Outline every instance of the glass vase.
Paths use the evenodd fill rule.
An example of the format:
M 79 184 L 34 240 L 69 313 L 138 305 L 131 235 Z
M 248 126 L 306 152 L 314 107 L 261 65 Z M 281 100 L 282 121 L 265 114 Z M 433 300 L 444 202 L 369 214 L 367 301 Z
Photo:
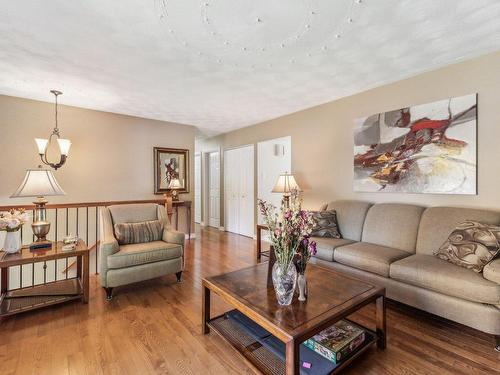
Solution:
M 272 270 L 272 274 L 273 284 L 275 291 L 277 299 L 279 305 L 286 306 L 291 304 L 296 286 L 297 274 L 296 268 L 293 262 L 290 262 L 286 268 L 277 261 L 273 266 Z
M 12 231 L 7 231 L 3 248 L 4 252 L 9 253 L 15 253 L 19 252 L 22 246 L 21 241 L 20 229 Z

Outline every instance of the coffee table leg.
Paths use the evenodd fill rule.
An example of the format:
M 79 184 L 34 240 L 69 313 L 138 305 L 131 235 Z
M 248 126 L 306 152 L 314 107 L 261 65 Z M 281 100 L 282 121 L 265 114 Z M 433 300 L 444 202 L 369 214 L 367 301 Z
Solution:
M 209 328 L 208 323 L 210 320 L 210 289 L 205 286 L 203 286 L 202 293 L 202 334 L 208 334 L 209 332 Z
M 296 340 L 292 340 L 286 343 L 286 375 L 297 375 L 300 373 L 299 364 L 299 346 Z
M 376 301 L 376 321 L 377 343 L 377 347 L 380 349 L 385 349 L 386 345 L 386 309 L 385 296 L 383 295 L 378 297 Z

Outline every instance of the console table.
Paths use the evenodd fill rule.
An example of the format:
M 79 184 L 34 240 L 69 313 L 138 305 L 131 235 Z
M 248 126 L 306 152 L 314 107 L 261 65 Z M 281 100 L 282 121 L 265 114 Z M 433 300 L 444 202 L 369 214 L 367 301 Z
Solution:
M 80 300 L 84 303 L 88 303 L 89 297 L 89 250 L 84 241 L 80 240 L 73 251 L 62 251 L 64 243 L 60 242 L 53 242 L 52 247 L 43 249 L 31 250 L 27 247 L 23 247 L 19 253 L 10 254 L 0 251 L 0 266 L 1 284 L 0 307 L 0 318 L 39 308 L 72 300 Z M 47 261 L 56 261 L 60 259 L 66 259 L 67 266 L 68 258 L 77 257 L 77 276 L 73 278 L 67 278 L 52 282 L 46 282 Z M 23 266 L 32 265 L 31 280 L 31 286 L 22 287 L 22 270 L 20 274 L 20 288 L 9 290 L 9 268 L 15 266 Z M 35 285 L 34 273 L 35 263 L 43 263 L 44 283 Z M 54 273 L 57 277 L 57 266 Z
M 175 224 L 176 230 L 178 229 L 179 215 L 179 207 L 186 207 L 187 212 L 186 219 L 186 223 L 188 231 L 188 238 L 190 241 L 191 237 L 191 201 L 182 201 L 178 200 L 180 201 L 172 201 L 172 205 L 175 211 Z

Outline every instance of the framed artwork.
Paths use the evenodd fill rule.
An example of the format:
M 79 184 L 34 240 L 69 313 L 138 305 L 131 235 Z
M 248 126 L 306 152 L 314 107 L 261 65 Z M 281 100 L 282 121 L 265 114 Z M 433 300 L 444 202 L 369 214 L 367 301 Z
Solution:
M 354 191 L 369 192 L 433 193 L 446 194 L 477 194 L 477 94 L 473 94 L 376 114 L 355 120 L 354 139 L 354 176 L 353 185 Z
M 189 149 L 183 149 L 154 147 L 154 184 L 155 194 L 160 194 L 168 192 L 168 186 L 173 179 L 178 179 L 182 187 L 178 189 L 178 193 L 189 193 Z

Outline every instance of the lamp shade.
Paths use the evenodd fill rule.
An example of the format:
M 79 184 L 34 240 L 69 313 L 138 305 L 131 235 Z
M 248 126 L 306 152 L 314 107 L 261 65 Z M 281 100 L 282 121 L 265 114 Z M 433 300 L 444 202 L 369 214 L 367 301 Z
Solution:
M 51 170 L 39 168 L 37 169 L 28 169 L 23 181 L 16 191 L 11 196 L 11 198 L 20 197 L 40 197 L 47 196 L 66 195 L 56 180 Z
M 182 189 L 183 187 L 179 179 L 172 179 L 169 184 L 168 187 L 168 189 Z
M 298 185 L 295 180 L 294 176 L 285 172 L 285 173 L 280 175 L 272 191 L 274 193 L 289 193 L 294 190 L 300 190 L 299 186 Z
M 62 155 L 68 156 L 71 145 L 71 141 L 67 139 L 58 138 L 57 141 Z

